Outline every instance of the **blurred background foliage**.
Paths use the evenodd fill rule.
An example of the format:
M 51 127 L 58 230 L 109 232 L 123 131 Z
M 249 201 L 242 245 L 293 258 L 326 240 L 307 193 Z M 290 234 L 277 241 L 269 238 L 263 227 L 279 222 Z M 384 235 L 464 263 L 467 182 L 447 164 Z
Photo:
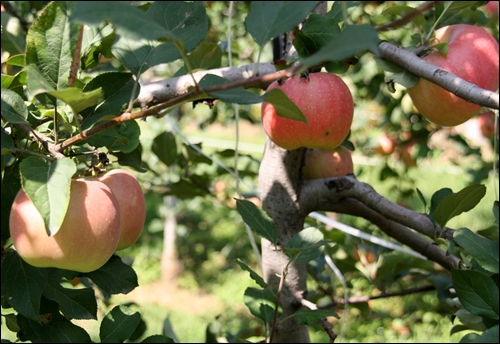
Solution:
M 139 304 L 148 327 L 144 336 L 168 331 L 169 325 L 181 342 L 204 342 L 210 324 L 217 335 L 228 340 L 258 338 L 264 331 L 262 323 L 251 315 L 243 302 L 243 292 L 253 281 L 233 262 L 237 258 L 259 271 L 258 264 L 240 216 L 236 211 L 234 199 L 255 196 L 258 170 L 266 136 L 260 124 L 260 105 L 233 105 L 216 101 L 212 109 L 205 104 L 185 103 L 168 117 L 140 120 L 142 167 L 146 172 L 136 174 L 144 188 L 147 202 L 146 226 L 137 244 L 120 252 L 120 256 L 131 263 L 138 275 L 140 286 L 130 294 L 101 299 L 102 312 L 123 300 Z M 496 154 L 492 151 L 496 138 L 481 135 L 477 117 L 456 128 L 443 128 L 429 122 L 417 113 L 403 87 L 396 85 L 393 94 L 388 90 L 384 74 L 370 54 L 365 54 L 341 76 L 351 88 L 355 102 L 355 115 L 349 140 L 354 147 L 353 156 L 357 178 L 372 185 L 378 192 L 393 201 L 419 212 L 426 211 L 416 192 L 417 187 L 429 203 L 433 192 L 446 186 L 456 191 L 473 183 L 485 183 L 488 188 L 487 195 L 476 208 L 448 223 L 451 228 L 468 227 L 476 231 L 494 229 L 491 213 L 492 202 L 499 197 L 496 193 L 498 176 L 492 173 Z M 355 342 L 456 342 L 462 335 L 449 335 L 454 306 L 439 299 L 436 290 L 419 293 L 352 304 L 346 314 L 340 304 L 335 311 L 345 316 L 345 323 L 329 318 L 336 333 L 343 332 L 343 340 Z M 331 250 L 332 257 L 346 278 L 350 298 L 431 285 L 428 281 L 441 275 L 439 267 L 396 254 L 382 247 L 346 234 L 309 218 L 309 223 L 323 230 L 326 239 L 335 240 L 337 244 Z M 206 41 L 220 48 L 220 58 L 212 67 L 229 66 L 227 33 L 230 13 L 232 66 L 257 62 L 259 47 L 245 30 L 244 21 L 251 2 L 235 2 L 231 13 L 229 1 L 206 1 L 205 6 L 210 22 Z M 369 2 L 348 2 L 346 9 L 348 21 L 378 26 L 398 18 L 397 14 L 386 13 L 388 7 L 408 5 L 417 8 L 423 1 Z M 343 285 L 324 269 L 324 262 L 315 261 L 308 284 L 310 298 L 320 303 L 343 297 Z M 435 21 L 440 9 L 424 13 L 423 25 L 416 25 L 411 22 L 397 29 L 380 32 L 380 38 L 405 47 L 415 47 Z M 462 22 L 486 26 L 498 39 L 498 18 L 480 7 L 476 10 L 467 8 L 446 17 L 440 26 Z M 165 221 L 173 215 L 176 222 L 175 239 L 176 273 L 162 282 L 162 257 Z M 178 61 L 153 67 L 141 76 L 143 82 L 173 77 L 184 70 L 183 61 Z M 31 1 L 10 1 L 20 16 L 30 23 L 47 2 Z M 362 219 L 344 215 L 328 214 L 339 221 L 365 232 L 389 239 L 374 226 Z M 116 59 L 110 59 L 90 70 L 90 74 L 109 70 L 124 69 Z M 382 154 L 378 138 L 384 132 L 394 141 L 394 152 Z M 240 183 L 215 161 L 234 169 L 237 139 Z M 328 340 L 321 326 L 312 326 L 311 333 L 312 342 Z M 409 263 L 388 273 L 384 268 L 389 259 L 400 259 Z M 274 60 L 270 42 L 263 50 L 261 63 Z M 155 144 L 170 139 L 169 150 L 155 151 Z M 92 329 L 97 324 L 80 320 L 79 325 Z M 175 196 L 170 208 L 166 206 L 165 199 L 169 195 Z M 147 8 L 148 2 L 134 2 Z M 206 156 L 199 153 L 193 146 L 200 148 Z

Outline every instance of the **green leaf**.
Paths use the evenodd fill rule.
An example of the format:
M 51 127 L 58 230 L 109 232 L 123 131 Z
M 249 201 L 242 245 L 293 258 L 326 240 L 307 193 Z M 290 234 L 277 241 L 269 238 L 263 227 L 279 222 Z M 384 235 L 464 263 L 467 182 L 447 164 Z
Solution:
M 247 104 L 254 104 L 263 102 L 264 97 L 248 91 L 242 87 L 238 87 L 240 88 L 236 88 L 220 91 L 210 92 L 206 93 L 211 97 L 216 98 L 228 103 Z M 225 84 L 230 81 L 226 79 L 212 74 L 207 74 L 199 81 L 198 85 L 202 90 L 208 87 Z
M 103 319 L 101 323 L 99 335 L 102 343 L 121 343 L 130 337 L 139 324 L 141 317 L 139 313 L 132 311 L 125 306 L 120 305 L 114 307 Z
M 442 200 L 448 196 L 453 195 L 453 191 L 449 188 L 442 188 L 434 193 L 431 198 L 431 203 L 429 213 L 429 217 L 434 223 L 434 212 L 437 206 L 440 204 Z
M 68 15 L 74 3 L 70 2 L 56 1 L 48 4 L 40 15 L 33 23 L 28 32 L 27 39 L 26 59 L 27 73 L 29 98 L 31 99 L 37 94 L 45 91 L 60 90 L 68 87 L 68 80 L 74 51 L 80 29 L 79 25 L 69 22 Z
M 164 164 L 168 166 L 172 165 L 175 161 L 177 157 L 177 147 L 175 137 L 173 133 L 165 131 L 158 135 L 153 141 L 152 147 L 152 151 Z
M 406 88 L 410 88 L 414 86 L 415 86 L 419 79 L 420 78 L 411 73 L 405 70 L 395 74 L 389 75 L 387 75 L 384 79 L 386 83 L 395 82 L 405 87 Z
M 27 124 L 28 109 L 22 98 L 15 92 L 11 90 L 7 89 L 2 89 L 1 94 L 1 112 L 2 116 L 9 122 L 14 123 Z
M 205 196 L 207 193 L 207 191 L 194 184 L 190 181 L 184 179 L 180 179 L 179 181 L 169 185 L 170 190 L 165 193 L 168 195 L 174 195 L 182 199 L 188 199 L 193 198 L 197 196 Z
M 293 315 L 297 323 L 308 326 L 314 325 L 318 320 L 325 318 L 329 316 L 332 316 L 338 319 L 340 318 L 337 313 L 330 309 L 324 309 L 322 310 L 318 309 L 314 310 L 303 308 L 301 308 Z
M 268 288 L 264 289 L 258 289 L 249 287 L 245 290 L 244 297 L 244 302 L 252 314 L 262 320 L 267 324 L 272 320 L 274 316 L 275 302 L 275 297 L 273 293 Z
M 151 335 L 142 340 L 140 343 L 177 343 L 173 339 L 163 335 Z
M 277 114 L 282 117 L 300 121 L 308 124 L 307 119 L 300 109 L 289 99 L 287 95 L 280 90 L 276 88 L 274 88 L 264 94 L 264 101 L 271 104 L 275 107 Z
M 329 43 L 325 45 L 316 53 L 309 57 L 301 59 L 300 63 L 306 67 L 310 67 L 316 65 L 326 62 L 332 62 L 350 58 L 354 56 L 358 51 L 365 50 L 370 50 L 373 54 L 378 55 L 378 45 L 380 41 L 378 37 L 377 33 L 373 27 L 369 25 L 361 24 L 363 25 L 349 25 L 340 33 L 335 36 Z
M 99 26 L 103 21 L 107 20 L 111 22 L 120 35 L 136 40 L 143 39 L 158 40 L 156 39 L 171 40 L 177 40 L 178 38 L 171 30 L 144 13 L 139 9 L 127 3 L 121 2 L 110 2 L 106 1 L 92 2 L 81 1 L 76 3 L 70 19 L 73 23 L 86 24 L 89 26 Z
M 277 240 L 277 234 L 275 228 L 274 223 L 263 211 L 250 201 L 244 200 L 236 199 L 236 208 L 243 220 L 248 226 L 256 231 L 259 235 L 268 240 L 276 246 Z
M 90 137 L 84 141 L 92 146 L 99 147 L 107 147 L 109 151 L 117 152 L 118 151 L 125 153 L 130 153 L 139 145 L 140 127 L 136 121 L 127 121 Z
M 65 288 L 60 285 L 59 281 L 49 280 L 45 286 L 43 295 L 48 299 L 57 302 L 61 311 L 67 319 L 90 319 L 97 320 L 97 303 L 95 294 L 93 288 L 73 289 Z
M 118 164 L 122 166 L 128 166 L 139 172 L 144 173 L 148 171 L 142 166 L 143 164 L 141 159 L 142 155 L 142 147 L 140 143 L 132 152 L 127 153 L 117 152 L 111 153 L 118 158 Z
M 221 67 L 222 50 L 218 44 L 207 42 L 201 42 L 190 54 L 187 59 L 190 67 L 192 71 L 199 70 L 204 70 L 215 69 Z M 188 73 L 185 67 L 180 69 L 176 73 L 176 77 Z
M 467 187 L 455 194 L 450 195 L 444 198 L 437 206 L 434 212 L 434 220 L 443 228 L 450 219 L 470 210 L 476 206 L 484 196 L 486 192 L 486 187 L 481 184 L 475 184 Z
M 50 162 L 34 157 L 28 157 L 21 162 L 20 166 L 21 180 L 22 186 L 26 193 L 37 209 L 44 220 L 46 232 L 50 236 L 56 235 L 63 222 L 69 204 L 71 177 L 76 173 L 76 166 L 73 160 L 69 158 L 63 158 Z
M 25 55 L 23 54 L 19 54 L 11 56 L 7 59 L 6 64 L 14 66 L 23 67 L 25 66 Z
M 387 72 L 396 73 L 398 73 L 404 71 L 404 68 L 392 62 L 379 57 L 375 57 L 374 60 L 376 63 L 378 67 Z
M 382 13 L 384 15 L 391 14 L 398 15 L 401 17 L 403 17 L 407 15 L 416 11 L 418 11 L 414 8 L 409 6 L 399 5 L 401 6 L 391 6 L 386 8 Z M 417 13 L 417 14 L 412 17 L 411 21 L 417 25 L 421 25 L 424 21 L 425 19 L 424 15 L 420 12 Z
M 476 344 L 477 343 L 493 343 L 497 341 L 498 341 L 499 335 L 499 325 L 496 325 L 486 330 L 479 336 L 475 339 Z
M 479 264 L 483 268 L 488 271 L 495 273 L 499 273 L 499 248 L 498 243 L 480 236 L 465 228 L 461 228 L 454 233 L 454 240 L 472 256 Z
M 127 105 L 130 100 L 131 96 L 135 98 L 139 94 L 140 90 L 131 73 L 117 72 L 108 72 L 100 74 L 88 82 L 83 89 L 84 92 L 90 92 L 94 90 L 101 90 L 101 95 L 95 108 L 89 109 L 81 113 L 84 118 L 82 125 L 82 129 L 88 129 L 98 122 L 106 116 L 115 116 L 120 115 Z
M 473 314 L 497 320 L 499 319 L 499 296 L 498 287 L 491 277 L 484 273 L 479 271 L 469 270 L 460 270 L 453 268 L 451 272 L 452 276 L 453 284 L 459 299 L 464 308 Z
M 499 223 L 499 201 L 497 200 L 495 200 L 492 209 L 495 219 L 494 223 L 498 225 Z
M 12 167 L 10 171 L 4 171 L 2 178 L 1 193 L 1 200 L 0 204 L 1 212 L 1 240 L 5 242 L 6 240 L 10 238 L 9 225 L 9 216 L 11 209 L 13 203 L 16 196 L 21 188 L 21 183 L 19 169 L 19 164 L 17 161 Z
M 111 294 L 127 294 L 138 286 L 138 282 L 136 273 L 130 266 L 123 263 L 119 256 L 113 255 L 106 264 L 97 270 L 87 273 L 82 273 L 81 277 L 87 277 L 93 281 L 99 288 Z
M 40 306 L 40 302 L 44 287 L 48 279 L 47 269 L 36 268 L 23 261 L 16 251 L 12 250 L 5 256 L 5 260 L 2 262 L 1 277 L 1 281 L 2 295 L 10 306 L 25 317 L 36 322 L 40 322 L 39 316 Z
M 340 33 L 340 29 L 337 21 L 333 18 L 317 14 L 311 14 L 300 31 L 296 32 L 293 44 L 294 44 L 300 57 L 306 57 L 316 52 L 320 48 L 333 40 L 336 35 Z
M 420 200 L 421 200 L 424 206 L 424 210 L 426 210 L 427 207 L 427 203 L 421 191 L 420 191 L 417 187 L 416 190 Z
M 77 88 L 68 88 L 63 90 L 48 91 L 47 93 L 62 101 L 67 104 L 72 108 L 75 115 L 80 113 L 83 110 L 89 107 L 96 105 L 100 97 L 101 92 L 100 88 L 90 92 L 83 92 Z
M 303 1 L 299 2 L 289 1 L 253 1 L 250 5 L 250 9 L 248 15 L 245 20 L 245 25 L 247 30 L 258 44 L 262 47 L 273 38 L 279 35 L 292 30 L 298 24 L 309 15 L 316 5 L 317 1 Z
M 310 227 L 302 230 L 298 233 L 293 236 L 287 243 L 283 249 L 284 252 L 292 255 L 296 262 L 301 263 L 307 262 L 316 258 L 321 255 L 322 251 L 321 247 L 329 242 L 323 240 L 324 236 L 322 232 L 316 228 Z
M 244 270 L 248 271 L 250 274 L 250 276 L 260 287 L 265 288 L 268 286 L 267 284 L 261 276 L 260 276 L 252 269 L 247 265 L 242 262 L 238 259 L 236 259 L 235 262 Z
M 2 51 L 8 52 L 12 55 L 20 54 L 24 53 L 26 44 L 25 39 L 25 35 L 24 30 L 18 18 L 6 12 L 2 11 L 1 14 L 1 25 L 2 29 L 1 38 Z

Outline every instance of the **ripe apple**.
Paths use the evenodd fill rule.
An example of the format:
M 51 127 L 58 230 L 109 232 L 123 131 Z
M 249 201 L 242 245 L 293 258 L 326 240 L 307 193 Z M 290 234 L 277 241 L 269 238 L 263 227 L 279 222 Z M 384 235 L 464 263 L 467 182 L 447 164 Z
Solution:
M 353 173 L 353 163 L 351 153 L 348 149 L 343 146 L 340 146 L 330 151 L 318 149 L 310 150 L 306 150 L 305 161 L 303 171 L 303 176 L 305 180 L 324 178 L 329 178 L 345 176 L 345 175 Z
M 376 152 L 383 155 L 389 155 L 393 153 L 395 149 L 396 145 L 395 141 L 391 138 L 384 132 L 383 132 L 378 135 L 377 140 L 379 146 L 377 147 Z
M 481 114 L 478 117 L 478 122 L 482 135 L 487 138 L 492 137 L 495 133 L 495 116 L 493 112 L 489 111 Z
M 275 88 L 282 90 L 289 98 L 303 113 L 310 124 L 278 116 L 275 108 L 271 103 L 262 102 L 262 119 L 264 130 L 272 141 L 277 145 L 285 149 L 291 150 L 303 147 L 314 149 L 332 150 L 340 145 L 348 135 L 353 118 L 354 105 L 352 96 L 349 89 L 339 76 L 328 73 L 310 73 L 308 79 L 300 76 L 294 76 L 282 82 L 275 81 L 268 87 L 268 91 Z
M 66 215 L 58 232 L 52 236 L 47 235 L 42 217 L 23 189 L 19 191 L 15 198 L 11 209 L 9 223 L 10 233 L 14 246 L 21 257 L 28 263 L 37 267 L 52 267 L 82 272 L 89 272 L 98 269 L 105 264 L 115 251 L 120 237 L 121 225 L 119 206 L 118 201 L 110 189 L 104 184 L 96 180 L 77 179 L 72 181 L 70 188 L 70 199 Z
M 499 44 L 491 34 L 482 27 L 464 24 L 457 24 L 444 27 L 436 31 L 436 41 L 448 43 L 448 52 L 447 56 L 437 51 L 425 56 L 424 60 L 452 73 L 465 80 L 487 90 L 496 91 L 499 85 Z M 479 113 L 481 106 L 474 104 L 463 99 L 427 80 L 420 78 L 416 85 L 407 90 L 417 110 L 430 121 L 443 126 L 455 126 L 463 123 Z
M 121 215 L 121 235 L 116 250 L 119 250 L 127 248 L 134 244 L 140 235 L 144 226 L 146 214 L 146 205 L 144 196 L 140 184 L 132 173 L 121 169 L 114 169 L 97 178 L 97 179 L 108 186 L 117 198 Z
M 410 142 L 401 147 L 400 153 L 400 157 L 404 164 L 408 167 L 413 167 L 417 166 L 416 160 L 415 159 L 412 154 L 413 149 L 414 145 L 415 147 L 416 141 L 410 141 Z

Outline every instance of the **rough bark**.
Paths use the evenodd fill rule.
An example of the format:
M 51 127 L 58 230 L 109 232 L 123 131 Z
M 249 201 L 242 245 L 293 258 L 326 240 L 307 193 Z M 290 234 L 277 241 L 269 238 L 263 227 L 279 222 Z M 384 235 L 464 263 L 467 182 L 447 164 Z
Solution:
M 263 208 L 269 216 L 273 219 L 277 233 L 277 248 L 266 240 L 262 240 L 262 250 L 264 279 L 273 288 L 277 290 L 282 272 L 289 259 L 280 249 L 289 241 L 291 237 L 303 229 L 305 216 L 299 212 L 298 198 L 300 193 L 301 167 L 304 154 L 304 149 L 289 151 L 284 150 L 278 147 L 268 139 L 259 172 L 259 186 Z M 280 302 L 283 312 L 280 319 L 287 317 L 301 308 L 301 299 L 306 297 L 307 293 L 306 281 L 307 277 L 306 264 L 293 264 L 289 267 L 286 280 L 280 296 Z M 310 342 L 307 326 L 297 324 L 293 317 L 281 323 L 274 330 L 273 342 Z

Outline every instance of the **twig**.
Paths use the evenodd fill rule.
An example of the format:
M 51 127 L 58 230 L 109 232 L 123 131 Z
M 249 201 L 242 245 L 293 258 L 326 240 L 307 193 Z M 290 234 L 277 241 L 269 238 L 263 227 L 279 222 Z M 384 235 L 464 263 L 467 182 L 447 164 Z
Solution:
M 330 339 L 329 343 L 334 343 L 335 339 L 337 338 L 337 334 L 333 332 L 331 325 L 330 325 L 326 319 L 327 318 L 321 318 L 320 321 L 325 331 L 328 335 Z M 316 304 L 313 303 L 305 299 L 301 299 L 301 303 L 303 306 L 312 310 L 316 310 L 319 309 Z M 325 307 L 320 307 L 323 308 Z
M 434 7 L 441 2 L 439 1 L 431 1 L 422 5 L 406 15 L 396 20 L 380 26 L 376 28 L 377 33 L 378 32 L 383 31 L 390 29 L 399 27 L 404 25 L 412 20 L 415 16 L 424 12 Z

